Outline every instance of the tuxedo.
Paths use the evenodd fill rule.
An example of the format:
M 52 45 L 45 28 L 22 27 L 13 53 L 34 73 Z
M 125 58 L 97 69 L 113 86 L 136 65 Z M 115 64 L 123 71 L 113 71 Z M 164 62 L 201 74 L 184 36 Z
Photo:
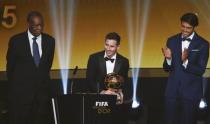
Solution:
M 167 46 L 172 52 L 172 59 L 171 64 L 170 66 L 165 58 L 163 65 L 164 70 L 169 72 L 169 76 L 168 79 L 165 93 L 166 109 L 166 124 L 194 124 L 195 122 L 195 117 L 196 109 L 198 108 L 199 102 L 202 96 L 203 96 L 202 79 L 203 81 L 202 76 L 204 73 L 207 65 L 209 54 L 209 42 L 204 39 L 197 34 L 195 33 L 190 43 L 188 48 L 189 52 L 188 59 L 188 63 L 186 67 L 183 66 L 183 62 L 181 58 L 182 54 L 182 39 L 181 34 L 178 34 L 169 38 L 168 37 Z M 175 118 L 179 115 L 181 119 L 180 122 L 176 122 L 177 118 Z M 178 111 L 177 111 L 180 106 L 181 108 L 181 114 L 178 114 Z
M 42 117 L 45 118 L 46 114 L 47 114 L 45 110 L 49 103 L 50 93 L 51 92 L 50 87 L 50 74 L 49 74 L 52 64 L 54 55 L 55 43 L 54 38 L 44 33 L 41 34 L 41 38 L 42 40 L 41 44 L 42 50 L 42 54 L 38 67 L 35 63 L 31 51 L 29 42 L 29 38 L 27 32 L 23 32 L 14 36 L 10 39 L 7 54 L 7 63 L 6 67 L 7 71 L 7 75 L 9 83 L 9 90 L 8 94 L 9 102 L 9 112 L 10 116 L 9 120 L 11 124 L 26 124 L 41 123 Z

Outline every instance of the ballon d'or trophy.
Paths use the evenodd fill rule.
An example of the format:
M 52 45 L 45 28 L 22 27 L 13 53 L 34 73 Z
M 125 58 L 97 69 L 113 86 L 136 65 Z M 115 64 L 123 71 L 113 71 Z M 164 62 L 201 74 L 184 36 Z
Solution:
M 115 95 L 117 96 L 117 100 L 116 104 L 122 104 L 123 102 L 123 93 L 121 88 L 122 84 L 124 81 L 123 77 L 119 75 L 118 74 L 113 72 L 114 73 L 110 73 L 106 75 L 104 82 L 107 90 L 104 90 L 100 93 L 102 94 L 106 94 Z

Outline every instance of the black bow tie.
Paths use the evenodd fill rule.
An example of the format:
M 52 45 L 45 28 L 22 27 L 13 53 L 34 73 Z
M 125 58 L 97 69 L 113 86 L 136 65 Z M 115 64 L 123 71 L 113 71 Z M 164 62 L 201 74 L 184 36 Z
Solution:
M 191 42 L 193 40 L 189 38 L 182 38 L 182 41 L 186 41 Z
M 105 57 L 105 59 L 104 57 L 105 61 L 111 61 L 113 63 L 115 59 L 110 59 L 112 58 Z

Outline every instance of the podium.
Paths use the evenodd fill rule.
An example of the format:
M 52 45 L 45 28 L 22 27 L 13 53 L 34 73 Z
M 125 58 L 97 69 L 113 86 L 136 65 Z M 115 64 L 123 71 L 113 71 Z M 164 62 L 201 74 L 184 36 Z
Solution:
M 55 124 L 106 124 L 111 124 L 115 122 L 116 110 L 116 96 L 111 95 L 91 94 L 87 94 L 83 93 L 85 94 L 73 94 L 58 96 L 52 99 L 52 101 L 54 113 Z

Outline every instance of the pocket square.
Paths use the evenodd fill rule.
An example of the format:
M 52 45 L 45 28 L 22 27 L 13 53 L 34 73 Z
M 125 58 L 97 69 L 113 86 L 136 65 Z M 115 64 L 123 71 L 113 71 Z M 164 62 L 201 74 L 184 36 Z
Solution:
M 190 51 L 194 52 L 201 51 L 198 49 L 193 49 Z

